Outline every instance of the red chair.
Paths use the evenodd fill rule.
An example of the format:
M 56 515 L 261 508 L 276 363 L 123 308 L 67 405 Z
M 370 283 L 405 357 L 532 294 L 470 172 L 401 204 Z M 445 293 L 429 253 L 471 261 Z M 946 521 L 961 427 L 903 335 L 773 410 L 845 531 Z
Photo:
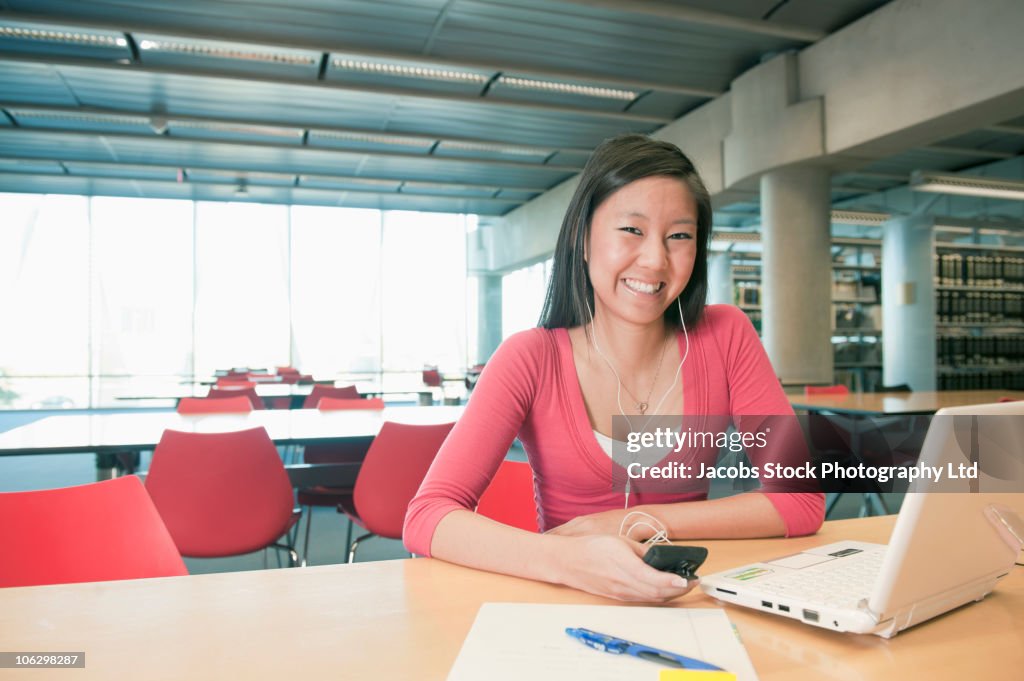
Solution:
M 352 438 L 325 444 L 311 444 L 304 447 L 303 459 L 306 464 L 348 463 L 358 464 L 363 461 L 374 438 Z M 320 485 L 299 489 L 297 497 L 298 504 L 305 507 L 306 523 L 303 555 L 308 556 L 312 517 L 312 507 L 337 507 L 339 503 L 350 498 L 353 492 L 352 487 L 330 487 Z M 385 407 L 382 399 L 342 399 L 325 396 L 319 400 L 318 409 L 323 411 L 357 409 L 370 409 L 381 410 Z
M 300 519 L 301 509 L 294 509 L 292 487 L 275 446 L 264 429 L 260 428 L 222 433 L 195 433 L 166 430 L 154 451 L 145 485 L 181 554 L 190 557 L 219 557 L 240 555 L 271 547 L 287 549 L 292 566 L 300 563 L 293 539 L 287 535 Z
M 136 476 L 127 476 L 105 481 L 66 488 L 36 491 L 0 493 L 0 538 L 3 542 L 5 557 L 0 563 L 0 587 L 28 586 L 188 575 L 187 569 L 153 502 Z
M 338 398 L 326 396 L 320 399 L 317 408 L 324 411 L 339 410 L 382 410 L 386 407 L 383 398 L 368 398 L 364 399 Z
M 357 549 L 360 542 L 375 535 L 399 540 L 402 536 L 402 528 L 408 505 L 416 493 L 438 451 L 454 424 L 426 425 L 414 425 L 385 422 L 368 450 L 355 484 L 352 496 L 339 503 L 338 511 L 347 514 L 350 520 L 369 532 L 349 543 L 348 563 L 354 562 Z M 349 524 L 349 539 L 353 527 Z
M 534 495 L 534 484 L 532 470 L 528 462 L 502 461 L 491 482 L 478 501 L 477 513 L 507 525 L 533 532 L 539 532 L 537 507 Z
M 219 413 L 247 413 L 253 411 L 252 403 L 248 395 L 234 395 L 217 398 L 201 398 L 185 397 L 180 399 L 176 409 L 177 413 L 185 415 Z
M 318 406 L 320 398 L 327 396 L 342 399 L 360 399 L 361 395 L 354 385 L 339 387 L 317 384 L 314 385 L 310 394 L 304 401 L 303 408 L 314 408 Z
M 436 369 L 424 369 L 422 372 L 422 379 L 424 384 L 429 387 L 441 387 L 443 382 L 440 372 Z
M 846 385 L 830 385 L 828 386 L 805 386 L 804 390 L 805 396 L 822 395 L 848 395 L 850 392 Z
M 215 386 L 219 388 L 239 389 L 252 388 L 256 386 L 255 381 L 250 381 L 245 377 L 221 377 L 216 380 Z
M 215 386 L 210 389 L 207 395 L 207 399 L 217 399 L 232 398 L 240 396 L 245 396 L 249 399 L 253 409 L 261 410 L 265 408 L 264 402 L 257 392 L 254 384 L 248 387 L 240 388 L 223 388 Z
M 300 373 L 298 369 L 290 366 L 280 366 L 276 368 L 276 374 L 281 375 L 292 374 L 297 375 Z

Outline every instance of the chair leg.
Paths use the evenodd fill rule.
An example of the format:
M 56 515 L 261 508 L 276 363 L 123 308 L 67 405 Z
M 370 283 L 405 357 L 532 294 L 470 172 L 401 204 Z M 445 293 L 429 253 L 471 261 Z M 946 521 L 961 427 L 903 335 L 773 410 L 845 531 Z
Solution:
M 348 559 L 347 563 L 354 563 L 357 549 L 360 542 L 371 537 L 376 536 L 371 532 L 357 538 L 351 542 L 349 549 Z
M 354 522 L 351 518 L 347 517 L 348 523 L 346 539 L 345 547 L 351 546 L 352 542 L 352 538 L 353 532 Z
M 303 554 L 308 561 L 310 536 L 313 513 L 313 506 L 306 506 L 305 510 L 307 518 L 305 533 L 304 547 Z
M 826 499 L 825 518 L 827 519 L 830 514 L 834 509 L 842 495 L 841 493 L 829 493 L 826 495 Z

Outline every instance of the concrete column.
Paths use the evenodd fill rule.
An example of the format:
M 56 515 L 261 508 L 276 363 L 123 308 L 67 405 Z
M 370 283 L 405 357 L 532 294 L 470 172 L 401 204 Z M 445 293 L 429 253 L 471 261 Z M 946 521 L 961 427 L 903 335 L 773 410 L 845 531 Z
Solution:
M 480 274 L 478 279 L 478 357 L 480 362 L 486 362 L 502 342 L 502 276 L 498 274 Z
M 734 303 L 731 276 L 731 254 L 719 252 L 709 254 L 708 287 L 708 304 L 730 304 Z
M 833 351 L 831 340 L 830 185 L 829 171 L 823 168 L 804 166 L 783 168 L 766 173 L 761 179 L 762 231 L 762 304 L 764 345 L 778 375 L 784 384 L 833 383 Z
M 884 225 L 882 247 L 883 380 L 885 385 L 908 384 L 915 391 L 936 390 L 936 305 L 934 283 L 934 220 L 926 215 L 891 219 Z

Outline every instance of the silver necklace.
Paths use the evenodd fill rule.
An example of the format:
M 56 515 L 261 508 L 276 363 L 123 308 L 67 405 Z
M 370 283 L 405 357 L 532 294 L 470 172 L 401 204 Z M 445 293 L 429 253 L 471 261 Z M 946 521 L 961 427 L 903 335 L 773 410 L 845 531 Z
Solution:
M 663 340 L 663 347 L 652 383 L 645 400 L 639 400 L 625 384 L 620 383 L 627 393 L 634 401 L 636 410 L 639 411 L 641 416 L 644 416 L 649 406 L 649 401 L 658 379 L 663 362 L 667 347 L 667 345 Z M 618 376 L 607 357 L 606 359 L 602 353 L 602 357 L 612 370 L 618 381 Z M 594 327 L 594 332 L 596 337 L 596 327 Z

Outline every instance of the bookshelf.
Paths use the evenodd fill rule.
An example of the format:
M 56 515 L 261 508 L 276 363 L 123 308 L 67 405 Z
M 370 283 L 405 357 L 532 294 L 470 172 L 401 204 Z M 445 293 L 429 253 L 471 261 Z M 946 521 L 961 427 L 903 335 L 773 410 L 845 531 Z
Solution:
M 939 389 L 1024 389 L 1024 247 L 946 242 L 937 242 L 935 252 L 937 382 Z

